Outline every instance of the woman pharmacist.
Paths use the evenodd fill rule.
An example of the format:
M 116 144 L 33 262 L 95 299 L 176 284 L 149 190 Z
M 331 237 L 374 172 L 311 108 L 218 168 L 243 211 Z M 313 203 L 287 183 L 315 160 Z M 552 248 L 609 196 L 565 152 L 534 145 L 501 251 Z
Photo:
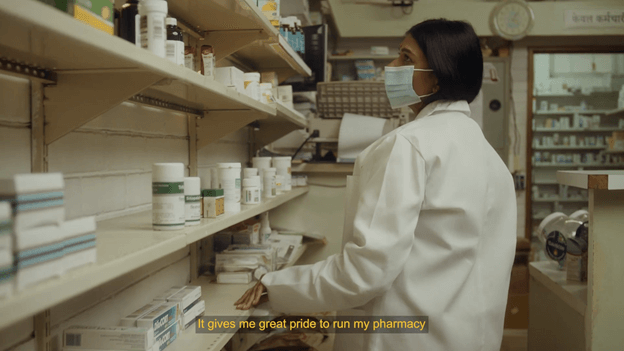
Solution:
M 508 289 L 516 242 L 516 202 L 513 180 L 506 166 L 484 137 L 478 124 L 470 118 L 469 104 L 479 93 L 482 81 L 483 61 L 478 38 L 468 23 L 440 19 L 422 22 L 409 30 L 401 44 L 399 56 L 386 69 L 386 89 L 393 108 L 409 105 L 417 116 L 415 120 L 383 136 L 360 154 L 355 163 L 354 174 L 348 181 L 344 236 L 348 238 L 342 252 L 312 265 L 298 266 L 266 274 L 254 288 L 248 290 L 235 304 L 240 309 L 247 309 L 268 298 L 271 308 L 278 312 L 303 313 L 359 308 L 368 316 L 429 316 L 429 332 L 425 334 L 363 333 L 363 350 L 412 350 L 441 351 L 500 350 Z M 413 83 L 401 87 L 401 81 Z

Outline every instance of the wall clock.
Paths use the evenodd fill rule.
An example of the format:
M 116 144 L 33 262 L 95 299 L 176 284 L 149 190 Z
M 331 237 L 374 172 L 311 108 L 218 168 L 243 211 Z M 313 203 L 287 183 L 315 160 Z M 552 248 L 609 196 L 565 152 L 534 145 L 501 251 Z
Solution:
M 493 33 L 507 40 L 518 40 L 528 35 L 534 24 L 534 13 L 530 6 L 523 0 L 505 0 L 495 6 L 490 15 L 490 25 Z

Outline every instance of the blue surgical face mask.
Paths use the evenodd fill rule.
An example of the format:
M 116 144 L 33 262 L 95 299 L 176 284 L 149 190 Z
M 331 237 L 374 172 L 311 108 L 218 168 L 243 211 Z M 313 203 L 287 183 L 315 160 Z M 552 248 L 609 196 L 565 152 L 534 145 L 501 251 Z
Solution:
M 434 71 L 431 69 L 416 69 L 412 66 L 391 67 L 385 66 L 385 86 L 388 99 L 392 108 L 394 109 L 412 105 L 421 102 L 421 98 L 433 95 L 433 93 L 421 96 L 417 95 L 413 88 L 412 78 L 413 78 L 414 71 Z

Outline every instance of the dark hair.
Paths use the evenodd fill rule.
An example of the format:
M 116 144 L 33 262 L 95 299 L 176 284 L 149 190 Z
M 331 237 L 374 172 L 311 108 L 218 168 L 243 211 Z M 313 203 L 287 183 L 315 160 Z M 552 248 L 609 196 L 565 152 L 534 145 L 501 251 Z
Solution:
M 444 19 L 434 19 L 422 22 L 414 26 L 406 33 L 414 38 L 427 59 L 430 67 L 438 80 L 439 89 L 437 93 L 423 99 L 426 104 L 439 100 L 450 100 L 454 101 L 465 100 L 472 102 L 481 90 L 483 70 L 483 58 L 478 37 L 470 24 L 462 21 L 452 21 Z

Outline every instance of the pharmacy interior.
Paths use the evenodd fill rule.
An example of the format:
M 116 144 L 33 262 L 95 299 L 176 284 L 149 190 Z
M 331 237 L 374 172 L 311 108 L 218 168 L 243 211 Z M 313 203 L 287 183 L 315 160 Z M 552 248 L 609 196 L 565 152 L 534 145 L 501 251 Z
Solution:
M 341 251 L 347 177 L 359 152 L 378 138 L 415 118 L 409 109 L 391 109 L 384 89 L 384 67 L 395 59 L 397 47 L 409 27 L 426 19 L 442 17 L 470 22 L 481 41 L 484 64 L 482 91 L 471 105 L 472 116 L 515 179 L 518 216 L 516 253 L 505 314 L 504 350 L 610 350 L 624 342 L 613 326 L 624 324 L 623 269 L 615 250 L 622 246 L 624 192 L 624 19 L 624 6 L 617 0 L 584 1 L 460 0 L 429 1 L 275 0 L 4 0 L 0 5 L 0 212 L 0 350 L 38 351 L 71 350 L 268 350 L 283 346 L 308 350 L 333 350 L 333 334 L 309 329 L 296 338 L 287 331 L 195 333 L 195 321 L 202 316 L 224 316 L 243 321 L 264 310 L 237 310 L 232 304 L 266 272 L 319 261 Z

